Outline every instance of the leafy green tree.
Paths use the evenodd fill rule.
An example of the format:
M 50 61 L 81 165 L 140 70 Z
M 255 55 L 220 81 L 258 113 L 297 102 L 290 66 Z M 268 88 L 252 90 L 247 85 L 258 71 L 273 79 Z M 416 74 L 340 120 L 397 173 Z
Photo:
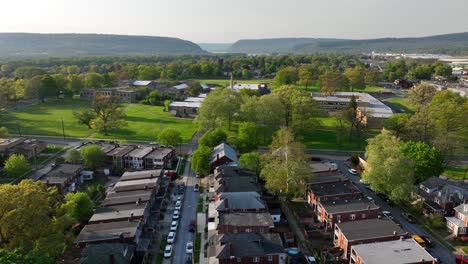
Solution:
M 84 86 L 88 88 L 99 88 L 103 87 L 104 79 L 102 75 L 98 73 L 92 72 L 85 74 L 84 82 Z
M 8 137 L 9 133 L 8 129 L 5 127 L 0 127 L 0 138 Z
M 13 178 L 17 178 L 21 176 L 27 172 L 31 169 L 31 167 L 28 161 L 23 155 L 19 154 L 12 154 L 5 162 L 4 166 L 4 170 L 8 177 Z
M 269 153 L 264 155 L 263 167 L 260 176 L 266 182 L 265 187 L 271 192 L 282 195 L 295 196 L 300 196 L 304 194 L 304 180 L 312 174 L 304 151 L 304 146 L 300 143 L 295 141 L 294 136 L 290 129 L 286 128 L 281 128 L 275 135 L 271 144 Z
M 91 107 L 94 112 L 96 117 L 91 121 L 91 127 L 98 131 L 102 131 L 107 136 L 109 130 L 113 129 L 117 129 L 122 127 L 126 125 L 126 123 L 123 119 L 124 115 L 124 109 L 121 105 L 118 98 L 113 96 L 101 95 L 95 96 Z
M 0 249 L 0 263 L 3 264 L 51 264 L 55 263 L 55 262 L 54 258 L 38 254 L 39 253 L 31 252 L 26 252 L 19 250 L 14 250 L 12 251 L 4 249 Z
M 347 78 L 349 81 L 349 85 L 351 89 L 351 91 L 355 91 L 353 90 L 356 89 L 360 90 L 365 89 L 366 85 L 365 79 L 366 75 L 366 69 L 361 66 L 357 66 L 353 68 L 347 68 L 344 73 Z
M 223 127 L 223 123 L 228 125 L 228 130 L 232 129 L 231 128 L 231 124 L 233 120 L 233 116 L 239 111 L 240 107 L 240 99 L 238 93 L 230 89 L 219 88 L 209 93 L 203 102 L 199 110 L 199 114 L 197 120 L 199 124 L 202 131 L 206 131 L 214 128 Z
M 239 128 L 238 135 L 236 141 L 236 149 L 243 153 L 252 151 L 257 148 L 258 143 L 257 140 L 257 135 L 258 127 L 255 123 L 251 122 L 243 122 L 239 124 Z
M 65 202 L 61 206 L 61 207 L 69 217 L 75 221 L 84 222 L 88 221 L 91 216 L 92 216 L 93 212 L 94 203 L 93 202 L 87 193 L 83 192 L 78 192 L 74 193 L 70 193 L 66 194 L 65 198 Z
M 223 129 L 219 128 L 206 132 L 203 136 L 200 137 L 198 141 L 200 145 L 203 145 L 212 148 L 218 145 L 223 142 L 225 142 L 227 138 L 227 134 L 226 133 Z
M 383 130 L 380 134 L 373 138 L 369 139 L 365 154 L 369 168 L 363 173 L 362 178 L 370 184 L 371 188 L 375 191 L 387 194 L 392 201 L 399 203 L 401 203 L 409 200 L 412 188 L 415 181 L 413 163 L 411 160 L 403 156 L 400 151 L 401 145 L 400 140 L 387 130 Z
M 295 85 L 298 80 L 298 71 L 295 67 L 289 66 L 290 67 L 285 67 L 281 69 L 277 72 L 275 77 L 274 80 L 275 84 L 280 85 Z
M 250 153 L 245 153 L 240 156 L 239 160 L 241 168 L 250 171 L 254 172 L 257 176 L 260 174 L 262 167 L 260 154 L 257 152 L 248 152 Z
M 92 120 L 96 118 L 96 114 L 94 113 L 92 109 L 89 109 L 85 108 L 87 109 L 82 109 L 75 111 L 72 112 L 73 116 L 78 120 L 78 123 L 85 125 L 90 129 L 92 129 L 92 128 L 91 124 Z
M 413 161 L 415 178 L 417 183 L 421 182 L 432 176 L 439 176 L 444 170 L 444 160 L 443 156 L 441 152 L 435 148 L 423 142 L 408 141 L 401 145 L 401 152 L 404 156 Z
M 165 111 L 169 111 L 169 106 L 171 102 L 171 100 L 164 100 L 164 109 Z
M 384 120 L 383 125 L 386 129 L 393 131 L 394 133 L 397 137 L 401 137 L 407 135 L 407 125 L 409 121 L 410 117 L 410 115 L 405 113 L 398 113 L 400 114 L 395 114 Z
M 439 64 L 436 64 L 434 68 L 435 75 L 442 76 L 448 79 L 451 78 L 452 74 L 452 68 L 450 65 L 443 63 Z
M 343 75 L 340 72 L 336 71 L 327 70 L 326 72 L 319 77 L 319 84 L 321 92 L 326 94 L 329 95 L 333 95 L 335 92 L 340 91 L 344 91 L 348 90 L 349 86 L 349 80 Z
M 182 139 L 181 135 L 179 131 L 173 128 L 165 128 L 165 129 L 158 133 L 157 139 L 159 144 L 167 146 L 176 146 L 182 143 Z
M 312 82 L 314 77 L 313 76 L 313 69 L 311 65 L 302 65 L 299 67 L 298 74 L 298 78 L 302 85 L 304 85 L 306 89 Z
M 384 80 L 392 82 L 397 79 L 400 79 L 405 77 L 408 72 L 408 67 L 404 59 L 400 59 L 396 61 L 391 61 L 386 64 L 383 73 L 382 71 L 382 76 Z
M 25 79 L 29 79 L 34 77 L 37 76 L 43 75 L 47 73 L 45 70 L 38 67 L 34 67 L 26 66 L 24 67 L 18 67 L 13 74 L 16 78 Z
M 197 149 L 193 154 L 191 158 L 191 166 L 194 171 L 198 173 L 208 174 L 210 170 L 209 166 L 211 154 L 211 148 L 208 147 L 204 145 L 200 145 Z
M 67 155 L 66 159 L 65 159 L 67 163 L 74 163 L 72 164 L 80 163 L 81 161 L 81 156 L 79 151 L 75 149 L 71 149 L 67 154 Z
M 430 80 L 432 76 L 433 70 L 432 65 L 428 64 L 419 64 L 412 70 L 408 73 L 408 75 L 409 79 L 414 80 Z
M 430 103 L 432 99 L 436 92 L 436 90 L 434 86 L 426 84 L 420 84 L 410 89 L 408 93 L 408 98 L 411 104 L 415 106 L 416 106 L 417 110 L 418 110 Z
M 366 69 L 365 74 L 365 83 L 368 84 L 377 84 L 379 82 L 380 76 L 380 72 L 377 70 L 370 69 Z
M 81 151 L 81 156 L 84 162 L 85 167 L 92 170 L 96 170 L 98 168 L 103 166 L 105 162 L 105 158 L 106 158 L 105 154 L 102 150 L 98 145 L 90 145 L 83 147 Z
M 83 79 L 80 75 L 74 74 L 70 74 L 67 78 L 68 89 L 74 93 L 79 93 L 80 90 L 84 88 L 84 83 Z
M 190 96 L 198 96 L 203 90 L 199 82 L 194 80 L 192 80 L 188 82 L 187 83 L 188 86 L 187 91 Z

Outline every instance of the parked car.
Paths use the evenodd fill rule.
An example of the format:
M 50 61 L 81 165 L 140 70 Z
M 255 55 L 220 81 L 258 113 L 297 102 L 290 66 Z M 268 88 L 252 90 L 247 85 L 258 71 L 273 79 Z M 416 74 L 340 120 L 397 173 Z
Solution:
M 170 231 L 172 232 L 169 232 L 167 239 L 167 243 L 169 244 L 173 244 L 175 240 L 176 232 Z
M 354 169 L 348 169 L 348 172 L 353 175 L 358 175 L 358 171 Z
M 425 242 L 428 248 L 429 247 L 433 247 L 434 245 L 432 241 L 426 237 L 421 235 L 420 236 Z
M 315 257 L 309 256 L 305 256 L 305 258 L 308 264 L 318 264 L 318 263 Z
M 189 232 L 195 232 L 197 227 L 196 222 L 196 220 L 192 220 L 189 225 Z
M 182 206 L 182 205 L 181 201 L 176 201 L 175 209 L 178 210 L 180 210 Z
M 168 258 L 171 257 L 172 253 L 172 245 L 166 245 L 164 252 L 164 258 Z
M 178 220 L 180 216 L 180 212 L 177 210 L 175 210 L 172 216 L 172 220 Z
M 176 231 L 178 226 L 178 221 L 172 221 L 171 224 L 170 231 Z
M 192 254 L 193 252 L 193 243 L 191 242 L 187 242 L 186 247 L 186 253 L 188 254 Z
M 409 213 L 402 212 L 401 214 L 403 218 L 404 218 L 410 223 L 414 223 L 412 224 L 416 223 L 416 219 Z
M 369 196 L 366 196 L 367 199 L 372 202 L 373 200 L 373 198 Z
M 199 185 L 197 184 L 195 184 L 194 188 L 194 192 L 198 192 L 199 190 Z
M 456 256 L 455 258 L 455 262 L 458 264 L 468 264 L 468 257 L 464 256 Z
M 393 216 L 391 213 L 392 212 L 386 211 L 382 211 L 382 215 L 389 219 L 392 219 L 392 221 L 394 217 Z

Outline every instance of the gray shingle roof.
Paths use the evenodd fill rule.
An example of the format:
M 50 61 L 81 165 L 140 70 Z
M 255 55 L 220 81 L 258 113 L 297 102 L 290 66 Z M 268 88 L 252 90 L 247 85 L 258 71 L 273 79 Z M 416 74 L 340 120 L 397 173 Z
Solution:
M 219 200 L 215 202 L 216 209 L 219 211 L 222 211 L 230 209 L 266 209 L 266 203 L 261 199 L 259 194 L 255 192 L 230 192 L 228 193 L 222 193 L 219 198 Z
M 123 174 L 119 180 L 122 181 L 136 180 L 153 178 L 158 177 L 162 175 L 162 170 L 143 170 L 145 171 L 126 172 Z
M 282 245 L 281 239 L 278 234 L 269 234 L 247 233 L 240 233 L 236 234 L 227 234 L 215 235 L 209 239 L 208 257 L 216 256 L 219 259 L 225 259 L 231 256 L 240 257 L 257 256 L 261 256 L 284 253 L 284 249 Z
M 335 200 L 329 200 L 320 202 L 321 206 L 330 214 L 348 212 L 358 211 L 379 209 L 379 206 L 370 201 L 361 199 L 337 199 Z
M 131 262 L 135 249 L 134 245 L 125 244 L 121 243 L 103 243 L 101 244 L 90 244 L 85 247 L 81 254 L 81 264 L 94 264 L 98 263 L 103 264 L 110 264 L 110 257 L 112 254 L 113 258 L 114 264 L 127 264 Z
M 225 212 L 220 212 L 218 217 L 218 221 L 219 225 L 243 226 L 262 226 L 269 227 L 273 228 L 274 226 L 271 216 L 269 212 L 259 213 L 232 212 L 229 213 Z
M 218 154 L 220 158 L 225 156 L 227 157 L 233 162 L 238 164 L 237 154 L 235 150 L 229 145 L 225 143 L 222 143 L 220 144 L 214 148 L 211 158 L 211 162 L 212 162 L 216 161 Z
M 105 223 L 93 224 L 89 224 L 84 227 L 74 242 L 78 243 L 95 242 L 102 241 L 107 241 L 119 239 L 120 237 L 127 238 L 134 238 L 139 231 L 140 221 L 119 221 L 117 222 Z
M 336 225 L 346 237 L 348 241 L 369 239 L 372 238 L 394 236 L 398 237 L 408 234 L 391 220 L 375 219 L 366 219 L 368 220 L 353 221 L 349 222 L 337 223 Z

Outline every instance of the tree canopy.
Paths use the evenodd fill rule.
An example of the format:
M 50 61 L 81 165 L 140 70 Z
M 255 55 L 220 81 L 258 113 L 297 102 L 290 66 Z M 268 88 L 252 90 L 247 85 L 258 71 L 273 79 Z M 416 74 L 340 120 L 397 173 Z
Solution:
M 157 139 L 159 144 L 167 146 L 176 146 L 182 143 L 182 139 L 181 135 L 179 131 L 173 128 L 165 128 L 165 129 L 158 133 Z
M 191 158 L 191 166 L 194 171 L 198 173 L 208 174 L 210 171 L 209 165 L 210 161 L 211 153 L 211 148 L 208 147 L 204 145 L 200 145 L 197 149 L 193 154 Z
M 31 167 L 28 161 L 23 155 L 19 154 L 13 154 L 5 161 L 4 168 L 4 169 L 8 177 L 13 178 L 17 178 L 21 176 L 27 172 L 31 169 Z
M 84 162 L 85 167 L 94 170 L 104 165 L 105 159 L 105 154 L 100 147 L 101 146 L 95 145 L 90 145 L 83 147 L 81 150 L 81 156 Z

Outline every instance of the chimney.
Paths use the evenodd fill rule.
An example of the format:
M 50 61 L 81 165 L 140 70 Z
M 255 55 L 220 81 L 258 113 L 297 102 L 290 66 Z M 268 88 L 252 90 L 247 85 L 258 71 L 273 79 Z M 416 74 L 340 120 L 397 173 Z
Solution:
M 141 197 L 139 197 L 136 203 L 137 206 L 140 205 L 141 201 L 142 203 Z
M 228 244 L 229 248 L 229 254 L 230 258 L 232 256 L 234 256 L 234 251 L 233 244 L 231 243 Z
M 397 231 L 393 231 L 393 235 L 396 236 L 397 235 Z
M 131 213 L 129 218 L 128 219 L 129 223 L 130 222 L 133 220 L 134 215 L 135 214 Z
M 113 254 L 109 255 L 109 264 L 115 264 L 115 258 Z
M 400 241 L 404 240 L 404 236 L 400 236 Z

